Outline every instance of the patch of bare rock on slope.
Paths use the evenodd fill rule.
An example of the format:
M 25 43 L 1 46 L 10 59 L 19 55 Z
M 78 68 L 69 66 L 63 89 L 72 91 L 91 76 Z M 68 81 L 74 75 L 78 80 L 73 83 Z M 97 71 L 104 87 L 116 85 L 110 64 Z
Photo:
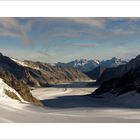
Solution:
M 7 96 L 11 98 L 19 101 L 22 102 L 22 100 L 28 102 L 41 106 L 43 106 L 42 102 L 34 97 L 32 95 L 30 91 L 30 90 L 26 84 L 21 81 L 17 80 L 14 76 L 7 72 L 1 71 L 0 69 L 0 78 L 3 79 L 4 83 L 5 83 L 14 90 L 16 91 L 19 96 L 16 95 L 15 92 L 13 92 L 9 90 L 3 89 L 6 91 L 4 91 Z M 20 96 L 21 98 L 18 97 Z

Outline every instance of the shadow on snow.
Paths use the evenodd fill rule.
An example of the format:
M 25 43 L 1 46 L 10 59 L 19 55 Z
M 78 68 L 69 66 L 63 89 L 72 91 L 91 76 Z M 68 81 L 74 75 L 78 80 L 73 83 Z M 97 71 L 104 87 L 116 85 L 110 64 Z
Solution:
M 93 97 L 89 95 L 73 95 L 71 96 L 61 96 L 54 99 L 51 99 L 43 100 L 44 105 L 48 107 L 58 109 L 75 108 L 95 108 L 93 109 L 100 108 L 131 108 L 140 109 L 140 105 L 134 106 L 136 105 L 129 104 L 131 105 L 126 104 L 128 105 L 123 104 L 123 105 L 118 104 L 109 102 L 109 100 L 102 98 Z

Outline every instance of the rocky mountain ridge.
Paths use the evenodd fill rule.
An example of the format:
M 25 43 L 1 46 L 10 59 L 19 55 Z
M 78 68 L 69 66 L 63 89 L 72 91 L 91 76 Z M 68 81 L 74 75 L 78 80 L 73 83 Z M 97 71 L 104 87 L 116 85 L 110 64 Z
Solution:
M 121 66 L 119 66 L 115 68 L 106 69 L 102 74 L 100 78 L 99 78 L 97 82 L 100 83 L 100 87 L 92 94 L 95 95 L 100 95 L 105 93 L 109 93 L 114 94 L 118 96 L 133 90 L 137 91 L 137 93 L 140 93 L 140 55 L 135 58 L 129 61 L 129 63 Z
M 140 55 L 135 58 L 131 60 L 127 63 L 122 65 L 116 66 L 118 67 L 109 68 L 105 69 L 101 76 L 98 78 L 97 83 L 99 83 L 99 84 L 104 82 L 105 81 L 110 80 L 114 78 L 118 78 L 122 76 L 127 72 L 133 69 L 135 69 L 140 66 Z
M 84 74 L 81 72 L 80 72 L 74 68 L 63 68 L 55 66 L 52 66 L 46 63 L 37 62 L 29 61 L 20 61 L 12 58 L 12 59 L 6 56 L 3 56 L 1 53 L 0 58 L 0 67 L 2 71 L 4 71 L 8 72 L 16 77 L 16 79 L 21 81 L 26 84 L 30 86 L 37 87 L 43 87 L 50 86 L 50 84 L 65 82 L 70 82 L 78 80 L 80 81 L 84 80 L 88 80 L 91 78 L 89 78 Z

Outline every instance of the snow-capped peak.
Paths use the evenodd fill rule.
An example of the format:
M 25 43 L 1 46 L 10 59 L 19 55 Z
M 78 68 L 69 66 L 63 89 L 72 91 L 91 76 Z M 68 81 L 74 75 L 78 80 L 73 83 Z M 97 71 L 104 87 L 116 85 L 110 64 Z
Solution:
M 115 67 L 119 65 L 126 64 L 127 62 L 127 61 L 114 57 L 113 58 L 106 60 L 101 61 L 100 64 L 101 66 L 108 67 Z
M 99 64 L 99 60 L 93 59 L 88 60 L 86 59 L 78 59 L 80 60 L 77 59 L 74 61 L 73 62 L 75 66 L 78 65 L 85 65 L 90 63 L 91 64 Z
M 79 70 L 84 72 L 89 71 L 98 66 L 100 62 L 98 61 L 100 60 L 96 60 L 92 59 L 94 60 L 90 59 L 91 60 L 83 59 L 76 59 L 76 60 L 66 63 L 57 63 L 58 66 L 67 67 L 74 67 L 78 69 Z

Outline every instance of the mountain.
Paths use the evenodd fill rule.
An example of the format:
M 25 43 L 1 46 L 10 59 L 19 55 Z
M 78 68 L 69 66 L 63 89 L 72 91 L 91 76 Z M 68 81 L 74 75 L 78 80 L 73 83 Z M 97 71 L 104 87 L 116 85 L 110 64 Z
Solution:
M 114 68 L 118 66 L 123 65 L 127 63 L 127 61 L 120 59 L 119 59 L 115 57 L 112 58 L 107 60 L 105 60 L 101 61 L 99 65 L 100 66 L 96 68 L 91 71 L 90 71 L 86 73 L 89 77 L 93 79 L 93 78 L 96 79 L 100 78 L 100 77 L 104 71 L 108 68 Z
M 112 58 L 107 60 L 104 60 L 100 62 L 100 66 L 108 68 L 115 67 L 119 66 L 120 65 L 126 64 L 127 62 L 127 61 L 120 59 L 119 59 L 115 57 Z
M 26 84 L 30 86 L 47 86 L 48 84 L 45 80 L 43 76 L 42 76 L 40 71 L 33 69 L 32 68 L 23 66 L 14 61 L 10 58 L 6 56 L 3 56 L 1 53 L 0 58 L 0 67 L 1 71 L 7 72 L 14 76 L 16 79 L 21 81 Z
M 108 92 L 114 94 L 118 96 L 122 94 L 126 93 L 130 91 L 136 90 L 139 94 L 140 92 L 140 55 L 133 59 L 128 63 L 124 65 L 119 66 L 115 68 L 106 69 L 102 74 L 100 78 L 98 79 L 98 83 L 100 83 L 101 84 L 99 88 L 94 92 L 94 95 L 98 95 L 103 94 Z
M 31 86 L 50 86 L 48 85 L 58 83 L 69 82 L 78 81 L 89 80 L 90 78 L 86 76 L 86 75 L 74 68 L 64 68 L 57 66 L 53 66 L 49 64 L 40 62 L 36 62 L 25 60 L 27 61 L 20 61 L 15 59 L 11 59 L 22 69 L 24 69 L 23 73 L 22 73 L 20 78 L 19 79 L 24 81 L 26 83 Z
M 67 67 L 69 68 L 63 67 L 65 68 L 58 66 L 53 66 L 47 63 L 38 62 L 28 61 L 24 61 L 25 64 L 29 66 L 33 67 L 40 70 L 40 71 L 46 75 L 46 80 L 47 78 L 48 83 L 55 83 L 68 82 L 77 81 L 90 80 L 90 78 L 88 77 L 83 73 L 72 67 Z
M 22 61 L 15 59 L 7 57 L 0 53 L 0 100 L 2 101 L 7 100 L 11 103 L 13 103 L 13 101 L 16 101 L 24 103 L 32 103 L 38 105 L 43 105 L 41 101 L 40 101 L 34 97 L 32 95 L 28 86 L 38 87 L 43 86 L 48 86 L 53 83 L 53 84 L 59 82 L 68 82 L 77 81 L 90 80 L 89 79 L 86 75 L 81 72 L 80 72 L 74 68 L 63 68 L 56 66 L 52 66 L 46 63 L 27 61 Z
M 67 63 L 63 63 L 59 62 L 56 64 L 57 66 L 66 67 L 73 67 L 80 71 L 85 72 L 90 71 L 98 66 L 100 62 L 99 60 L 92 60 L 82 59 L 78 60 L 78 59 Z
M 6 99 L 7 102 L 7 100 L 10 101 L 16 101 L 24 103 L 29 103 L 27 102 L 42 106 L 43 104 L 39 100 L 32 96 L 32 95 L 27 85 L 25 84 L 21 81 L 17 80 L 14 76 L 15 75 L 10 74 L 10 73 L 5 71 L 2 69 L 0 69 L 0 100 L 2 101 Z
M 79 70 L 83 72 L 87 72 L 91 71 L 95 68 L 99 66 L 105 67 L 106 68 L 115 67 L 119 65 L 126 64 L 127 62 L 127 61 L 120 59 L 119 59 L 115 57 L 112 58 L 107 60 L 100 61 L 95 59 L 92 60 L 91 58 L 91 60 L 83 59 L 78 60 L 78 59 L 67 63 L 63 63 L 59 62 L 55 64 L 55 65 L 63 67 L 74 67 Z
M 139 66 L 140 66 L 139 62 L 140 56 L 137 56 L 136 58 L 129 61 L 128 63 L 120 65 L 119 66 L 105 69 L 105 70 L 99 78 L 98 77 L 97 83 L 101 84 L 102 83 L 105 81 L 111 80 L 111 79 L 120 77 L 127 72 L 132 69 L 134 69 L 138 67 Z
M 90 79 L 84 74 L 73 68 L 63 68 L 55 66 L 52 66 L 46 63 L 36 62 L 29 61 L 25 61 L 23 62 L 12 58 L 12 59 L 6 56 L 3 56 L 1 53 L 0 56 L 0 67 L 1 71 L 4 71 L 14 75 L 15 78 L 30 86 L 36 87 L 40 87 L 48 86 L 51 84 L 65 82 L 79 81 L 88 80 Z
M 59 62 L 54 65 L 56 65 L 62 67 L 73 67 L 84 73 L 92 79 L 98 79 L 102 72 L 107 68 L 118 67 L 116 66 L 122 65 L 127 63 L 127 61 L 113 57 L 113 58 L 106 60 L 101 61 L 94 59 L 95 60 L 90 60 L 84 59 L 76 60 L 66 63 L 61 63 Z
M 99 65 L 99 66 L 90 71 L 84 73 L 86 74 L 86 75 L 92 79 L 98 79 L 106 68 L 102 66 Z

